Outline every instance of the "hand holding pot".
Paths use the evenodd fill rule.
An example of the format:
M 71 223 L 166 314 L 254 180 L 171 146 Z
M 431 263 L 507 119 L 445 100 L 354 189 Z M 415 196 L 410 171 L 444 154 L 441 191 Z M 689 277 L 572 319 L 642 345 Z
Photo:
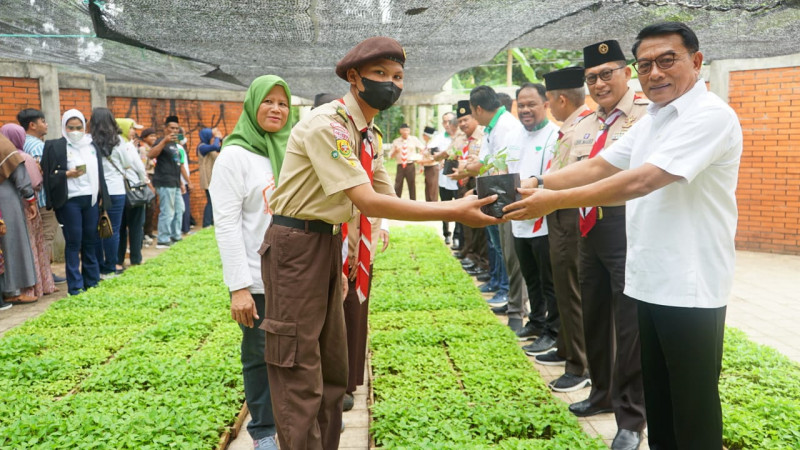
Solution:
M 513 203 L 503 208 L 505 214 L 503 218 L 513 220 L 527 220 L 541 217 L 557 209 L 557 195 L 555 191 L 543 189 L 533 189 L 519 188 L 518 191 L 522 196 L 522 200 Z
M 488 197 L 481 199 L 474 195 L 470 195 L 448 203 L 452 203 L 452 207 L 456 214 L 454 220 L 474 228 L 478 228 L 505 222 L 505 217 L 500 219 L 484 214 L 480 208 L 493 202 L 497 199 L 497 195 L 492 195 Z

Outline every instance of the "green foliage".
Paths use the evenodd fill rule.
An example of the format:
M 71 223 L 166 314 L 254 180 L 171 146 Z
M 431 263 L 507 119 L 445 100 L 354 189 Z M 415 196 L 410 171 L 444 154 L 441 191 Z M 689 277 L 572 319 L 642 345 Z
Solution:
M 221 267 L 212 230 L 205 230 L 143 265 L 129 269 L 123 276 L 107 281 L 81 295 L 63 299 L 53 304 L 47 312 L 10 331 L 0 342 L 0 448 L 120 448 L 143 449 L 180 448 L 214 448 L 224 430 L 235 419 L 243 400 L 238 347 L 241 333 L 228 314 L 229 295 L 221 279 Z
M 582 65 L 582 51 L 567 51 L 537 48 L 512 48 L 512 55 L 515 62 L 512 66 L 512 85 L 520 85 L 525 82 L 541 82 L 545 74 L 558 69 L 574 65 Z M 506 86 L 507 51 L 503 50 L 485 64 L 458 72 L 453 78 L 453 88 L 468 90 L 478 85 L 501 86 Z
M 773 349 L 749 341 L 744 333 L 735 329 L 727 328 L 723 356 L 723 367 L 720 380 L 720 392 L 724 422 L 723 436 L 725 445 L 730 449 L 775 449 L 800 448 L 800 366 Z
M 508 153 L 507 148 L 503 148 L 496 153 L 488 155 L 482 162 L 481 160 L 482 165 L 478 175 L 482 175 L 488 172 L 492 173 L 494 171 L 505 172 L 508 167 Z
M 391 251 L 376 258 L 370 317 L 370 343 L 376 403 L 373 407 L 372 431 L 376 444 L 383 447 L 455 449 L 500 448 L 559 448 L 604 449 L 601 441 L 586 436 L 563 402 L 554 399 L 538 374 L 516 344 L 515 335 L 489 312 L 480 294 L 430 227 L 405 227 L 393 231 Z

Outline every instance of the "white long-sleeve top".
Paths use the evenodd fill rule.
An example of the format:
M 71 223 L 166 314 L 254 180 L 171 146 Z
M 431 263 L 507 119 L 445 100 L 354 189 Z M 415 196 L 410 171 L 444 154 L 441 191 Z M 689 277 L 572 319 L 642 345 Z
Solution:
M 142 165 L 138 157 L 138 153 L 130 142 L 126 142 L 120 138 L 119 142 L 112 150 L 109 157 L 102 157 L 104 174 L 109 195 L 125 195 L 124 175 L 131 169 L 141 178 L 144 174 L 143 166 L 140 173 L 138 167 Z M 128 181 L 136 183 L 138 178 L 128 177 Z M 109 160 L 113 161 L 113 165 Z
M 275 188 L 274 178 L 269 158 L 258 155 L 239 146 L 231 145 L 223 148 L 216 161 L 209 186 L 209 191 L 212 201 L 216 237 L 223 265 L 223 278 L 230 291 L 246 288 L 252 293 L 259 294 L 265 293 L 261 275 L 261 258 L 258 252 L 271 219 L 272 212 L 268 205 Z

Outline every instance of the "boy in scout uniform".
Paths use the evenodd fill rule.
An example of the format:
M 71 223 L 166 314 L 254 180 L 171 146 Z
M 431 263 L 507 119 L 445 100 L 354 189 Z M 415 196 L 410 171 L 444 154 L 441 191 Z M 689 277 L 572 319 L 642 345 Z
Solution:
M 273 218 L 262 245 L 262 274 L 266 288 L 266 312 L 262 326 L 266 332 L 265 354 L 279 440 L 281 449 L 334 449 L 338 447 L 342 413 L 342 403 L 348 380 L 347 345 L 342 303 L 346 282 L 343 272 L 340 224 L 348 222 L 358 209 L 362 215 L 355 287 L 359 298 L 367 298 L 369 286 L 372 230 L 367 216 L 406 220 L 458 220 L 478 227 L 499 222 L 481 213 L 479 207 L 496 200 L 496 196 L 480 200 L 473 196 L 451 202 L 435 203 L 415 202 L 396 198 L 376 142 L 373 118 L 396 101 L 402 90 L 405 52 L 397 41 L 384 37 L 372 37 L 358 44 L 340 60 L 336 67 L 336 75 L 350 83 L 349 92 L 342 98 L 316 108 L 292 130 L 276 190 L 271 199 Z
M 579 209 L 579 226 L 582 237 L 579 241 L 580 281 L 586 349 L 592 388 L 588 399 L 570 405 L 569 410 L 579 417 L 614 411 L 619 431 L 611 445 L 613 449 L 638 448 L 645 425 L 645 414 L 636 301 L 623 294 L 625 282 L 626 240 L 625 207 L 624 203 Z M 638 97 L 627 84 L 631 76 L 631 69 L 626 64 L 625 56 L 616 40 L 610 40 L 584 47 L 585 80 L 591 96 L 598 105 L 598 110 L 579 122 L 575 127 L 573 144 L 568 159 L 569 163 L 593 157 L 603 149 L 613 144 L 640 118 L 646 115 L 649 101 Z

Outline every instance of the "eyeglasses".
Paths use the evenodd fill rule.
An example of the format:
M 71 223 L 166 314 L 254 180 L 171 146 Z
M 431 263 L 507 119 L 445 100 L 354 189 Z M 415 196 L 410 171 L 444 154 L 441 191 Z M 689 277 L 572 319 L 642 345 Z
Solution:
M 587 85 L 595 85 L 599 77 L 602 81 L 610 81 L 613 75 L 613 72 L 617 70 L 623 69 L 627 66 L 624 66 L 613 69 L 607 69 L 602 71 L 598 74 L 590 74 L 585 76 L 585 80 Z
M 653 64 L 657 65 L 660 70 L 666 70 L 672 67 L 677 59 L 678 53 L 670 52 L 659 56 L 654 59 L 640 59 L 633 63 L 633 65 L 638 74 L 642 75 L 646 75 L 650 73 L 653 67 Z

